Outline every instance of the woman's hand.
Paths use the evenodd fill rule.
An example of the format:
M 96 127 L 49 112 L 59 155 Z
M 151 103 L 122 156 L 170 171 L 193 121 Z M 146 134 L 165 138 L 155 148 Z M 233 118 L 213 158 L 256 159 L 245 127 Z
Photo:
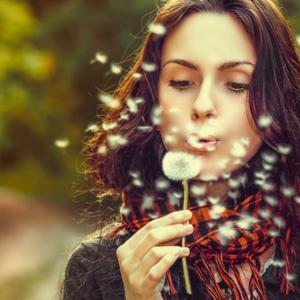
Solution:
M 193 233 L 193 226 L 190 224 L 185 224 L 191 218 L 192 214 L 189 210 L 187 215 L 182 211 L 176 211 L 148 223 L 138 231 L 122 245 L 118 248 L 116 252 L 119 264 L 125 291 L 126 300 L 162 300 L 161 294 L 164 284 L 166 273 L 179 257 L 188 256 L 190 251 L 183 253 L 184 248 L 180 246 L 173 246 L 180 241 L 182 237 Z

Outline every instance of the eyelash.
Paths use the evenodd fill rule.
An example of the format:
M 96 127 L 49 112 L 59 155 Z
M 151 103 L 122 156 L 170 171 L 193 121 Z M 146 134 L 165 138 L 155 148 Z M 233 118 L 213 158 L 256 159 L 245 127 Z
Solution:
M 170 80 L 168 85 L 174 88 L 179 91 L 183 91 L 192 86 L 193 85 L 185 85 L 185 87 L 183 87 L 183 83 L 190 83 L 190 81 L 186 80 L 178 81 L 174 80 Z M 234 90 L 235 89 L 231 89 L 231 91 L 238 94 L 246 92 L 249 88 L 249 84 L 245 84 L 230 82 L 231 85 L 235 85 L 237 87 L 238 85 L 238 89 Z M 227 86 L 229 85 L 228 83 Z

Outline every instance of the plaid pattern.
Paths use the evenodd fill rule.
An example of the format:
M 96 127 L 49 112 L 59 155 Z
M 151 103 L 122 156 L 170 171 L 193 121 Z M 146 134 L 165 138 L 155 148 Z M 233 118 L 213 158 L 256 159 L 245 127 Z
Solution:
M 273 244 L 278 246 L 286 265 L 278 271 L 281 281 L 281 293 L 286 294 L 295 289 L 287 279 L 287 275 L 295 263 L 295 250 L 290 238 L 291 230 L 289 226 L 279 226 L 274 223 L 274 218 L 282 218 L 284 209 L 282 200 L 278 206 L 272 206 L 264 200 L 262 191 L 253 195 L 248 196 L 237 205 L 231 208 L 225 207 L 221 203 L 213 204 L 209 203 L 202 206 L 192 201 L 189 207 L 193 215 L 190 221 L 194 226 L 194 233 L 186 237 L 186 246 L 190 248 L 190 254 L 188 258 L 188 263 L 195 272 L 199 279 L 205 286 L 212 299 L 217 300 L 228 299 L 228 289 L 233 294 L 230 298 L 238 300 L 249 299 L 249 292 L 252 296 L 251 299 L 267 299 L 265 287 L 260 274 L 260 265 L 258 257 Z M 108 235 L 110 239 L 125 230 L 133 234 L 153 219 L 160 217 L 177 210 L 172 202 L 162 198 L 153 200 L 151 206 L 146 208 L 142 200 L 128 195 L 123 191 L 122 196 L 122 203 L 121 210 L 123 223 Z M 249 291 L 244 288 L 236 266 L 246 262 L 253 272 L 249 282 Z M 166 275 L 170 294 L 176 293 L 172 280 L 170 269 Z M 210 264 L 214 265 L 222 281 L 223 289 L 219 286 L 211 269 Z M 228 275 L 229 268 L 233 273 L 238 284 Z M 277 236 L 270 233 L 275 231 L 280 232 Z

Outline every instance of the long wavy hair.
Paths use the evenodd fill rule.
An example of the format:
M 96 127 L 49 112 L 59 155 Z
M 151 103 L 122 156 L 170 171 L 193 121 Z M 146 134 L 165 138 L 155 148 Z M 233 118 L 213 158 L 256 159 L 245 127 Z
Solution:
M 82 154 L 84 158 L 83 171 L 91 187 L 91 191 L 101 199 L 108 197 L 109 208 L 116 204 L 122 191 L 138 178 L 141 185 L 135 189 L 142 193 L 154 190 L 156 179 L 162 177 L 161 160 L 166 151 L 159 132 L 156 128 L 153 116 L 154 110 L 158 105 L 158 83 L 161 59 L 161 50 L 166 36 L 186 17 L 194 13 L 209 12 L 228 13 L 240 22 L 251 39 L 257 53 L 257 64 L 253 74 L 248 98 L 251 115 L 251 124 L 261 136 L 263 143 L 261 147 L 244 168 L 247 180 L 243 190 L 251 191 L 255 188 L 262 189 L 268 194 L 281 198 L 285 205 L 285 219 L 292 227 L 292 242 L 296 241 L 300 223 L 299 204 L 300 130 L 300 64 L 295 39 L 284 15 L 276 0 L 168 0 L 159 7 L 152 23 L 162 25 L 166 30 L 166 35 L 158 35 L 150 31 L 145 34 L 145 38 L 136 55 L 133 65 L 121 82 L 112 96 L 119 102 L 119 106 L 108 110 L 104 118 L 99 121 L 100 129 L 91 136 L 86 139 Z M 98 292 L 88 279 L 94 277 L 92 266 L 86 275 L 84 288 L 86 299 L 91 299 Z M 133 112 L 128 104 L 129 99 L 143 99 L 137 112 Z M 270 126 L 262 127 L 259 121 L 262 115 L 272 119 Z M 269 181 L 262 183 L 256 174 L 263 171 Z M 105 213 L 101 213 L 101 219 L 111 219 L 112 210 L 110 209 Z M 112 146 L 111 139 L 121 138 L 120 146 Z M 156 65 L 156 69 L 151 72 L 145 67 L 145 63 Z M 74 299 L 70 292 L 66 291 L 64 299 Z M 177 276 L 176 283 L 181 278 Z M 277 163 L 272 165 L 272 161 Z
M 153 121 L 153 115 L 158 105 L 158 82 L 160 71 L 162 45 L 167 35 L 186 17 L 192 14 L 206 12 L 228 13 L 240 22 L 251 39 L 257 53 L 257 64 L 253 74 L 248 98 L 251 115 L 251 124 L 260 135 L 263 141 L 262 146 L 244 168 L 248 177 L 247 188 L 257 186 L 256 175 L 258 171 L 268 172 L 266 156 L 274 157 L 278 160 L 272 171 L 272 193 L 286 200 L 287 216 L 294 229 L 300 224 L 299 199 L 300 133 L 300 65 L 295 38 L 278 3 L 274 0 L 169 0 L 159 7 L 152 23 L 162 25 L 166 30 L 166 35 L 159 35 L 150 31 L 145 34 L 145 38 L 137 53 L 131 68 L 121 81 L 112 96 L 119 102 L 119 106 L 109 109 L 102 120 L 102 124 L 115 124 L 111 130 L 102 125 L 97 132 L 86 140 L 82 153 L 84 158 L 83 171 L 91 185 L 91 192 L 96 194 L 99 199 L 109 196 L 119 198 L 120 194 L 134 179 L 133 172 L 138 172 L 138 177 L 142 183 L 140 191 L 153 191 L 156 179 L 162 177 L 161 162 L 165 149 L 160 134 Z M 128 104 L 129 99 L 133 100 L 142 99 L 138 111 L 132 112 Z M 118 137 L 126 141 L 122 145 L 111 147 L 109 140 Z M 260 126 L 259 121 L 263 116 L 270 118 L 273 122 L 267 127 Z M 150 63 L 157 67 L 150 72 L 144 65 Z M 270 188 L 266 188 L 266 192 L 270 192 Z

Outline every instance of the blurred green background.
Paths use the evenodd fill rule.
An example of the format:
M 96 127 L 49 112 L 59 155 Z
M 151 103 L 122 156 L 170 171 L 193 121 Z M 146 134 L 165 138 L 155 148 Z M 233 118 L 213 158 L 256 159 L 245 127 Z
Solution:
M 141 39 L 155 7 L 161 1 L 139 0 L 42 0 L 0 0 L 0 182 L 0 265 L 4 266 L 0 272 L 0 300 L 25 299 L 36 300 L 57 299 L 58 288 L 67 255 L 91 227 L 79 224 L 76 209 L 94 200 L 94 196 L 89 193 L 80 170 L 81 160 L 80 152 L 85 138 L 91 134 L 96 120 L 97 94 L 103 90 L 111 92 L 130 65 L 134 50 L 140 45 Z M 295 0 L 280 1 L 296 35 L 300 33 L 300 2 Z M 119 74 L 114 74 L 111 69 L 114 64 L 120 65 L 123 71 Z M 100 61 L 107 54 L 107 62 Z

